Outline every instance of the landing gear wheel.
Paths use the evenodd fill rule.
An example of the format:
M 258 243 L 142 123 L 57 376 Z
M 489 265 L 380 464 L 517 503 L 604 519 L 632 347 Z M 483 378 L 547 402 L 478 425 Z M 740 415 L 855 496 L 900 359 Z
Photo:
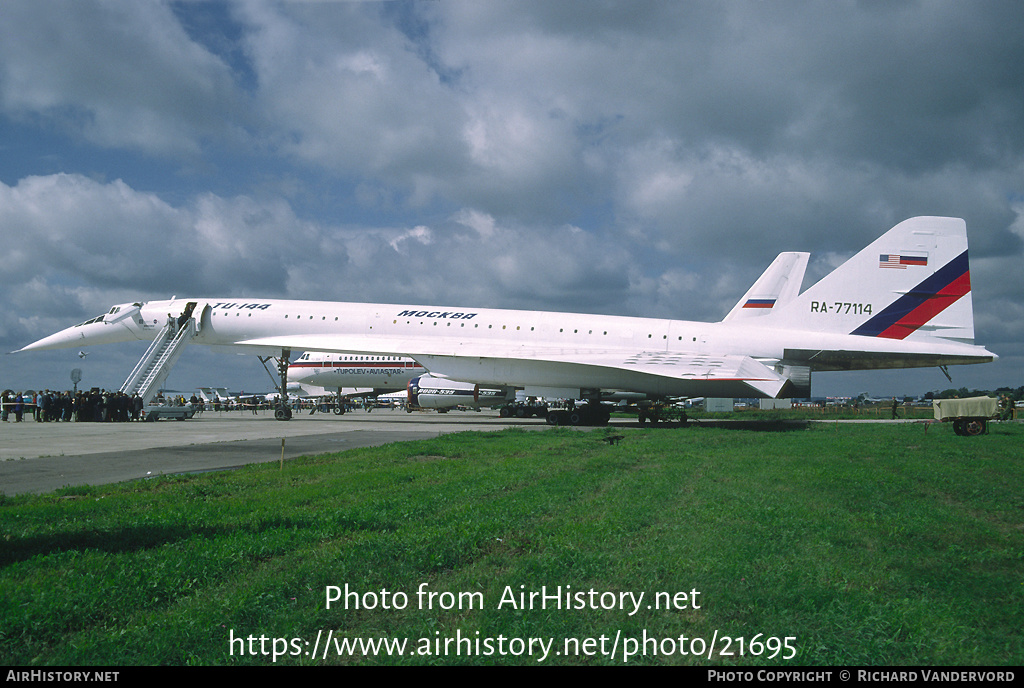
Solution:
M 291 409 L 283 406 L 277 406 L 275 409 L 275 419 L 284 421 L 285 420 L 290 420 L 292 416 L 292 412 Z
M 345 411 L 345 407 L 339 404 L 335 405 L 333 411 L 335 415 L 344 415 Z

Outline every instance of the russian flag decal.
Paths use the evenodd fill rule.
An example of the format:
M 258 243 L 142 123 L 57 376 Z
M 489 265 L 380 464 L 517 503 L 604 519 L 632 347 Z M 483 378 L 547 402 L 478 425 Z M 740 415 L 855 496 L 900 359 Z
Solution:
M 776 302 L 776 299 L 757 299 L 753 298 L 746 301 L 743 306 L 744 309 L 750 308 L 757 309 L 772 309 Z

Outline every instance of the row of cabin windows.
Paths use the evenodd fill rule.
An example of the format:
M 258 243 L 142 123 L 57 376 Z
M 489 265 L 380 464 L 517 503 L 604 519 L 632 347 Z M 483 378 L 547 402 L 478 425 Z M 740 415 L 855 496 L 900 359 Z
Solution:
M 479 328 L 479 323 L 476 323 L 473 325 L 474 329 Z M 502 331 L 507 329 L 507 325 L 502 325 L 501 327 Z M 578 334 L 580 330 L 574 329 L 572 334 Z M 560 328 L 558 333 L 563 333 L 565 332 L 564 328 Z M 594 330 L 588 330 L 587 334 L 592 335 Z M 300 319 L 303 317 L 301 315 L 296 315 L 295 319 Z M 519 325 L 514 328 L 518 331 L 522 328 Z M 607 336 L 608 332 L 603 330 L 602 335 Z M 466 323 L 460 323 L 460 327 L 464 328 Z M 531 326 L 529 331 L 535 331 L 535 327 Z M 240 317 L 241 313 L 235 312 L 236 317 Z M 653 338 L 653 334 L 648 334 L 648 338 L 651 339 Z M 667 335 L 663 335 L 662 338 L 663 340 L 667 340 Z M 432 325 L 436 327 L 438 323 L 435 320 Z M 394 325 L 398 323 L 397 319 L 392 321 Z M 488 325 L 487 328 L 492 329 L 494 325 Z M 677 340 L 682 341 L 683 338 L 680 335 Z M 446 326 L 450 327 L 451 323 L 447 321 Z M 326 316 L 321 318 L 322 321 L 326 321 Z M 340 319 L 336 316 L 333 321 L 337 321 Z M 286 314 L 283 318 L 288 319 L 289 315 Z M 314 316 L 308 316 L 308 319 L 312 320 Z M 412 321 L 406 321 L 406 324 L 412 324 Z M 252 313 L 248 313 L 248 317 L 251 317 Z M 213 315 L 218 314 L 214 310 Z M 419 324 L 425 324 L 423 320 Z M 694 337 L 692 341 L 696 341 L 696 337 Z
M 400 357 L 388 356 L 343 356 L 338 359 L 338 361 L 404 361 Z M 305 353 L 296 360 L 298 361 L 304 361 L 311 360 L 311 357 L 309 353 Z M 323 363 L 331 363 L 336 361 L 326 360 Z
M 559 328 L 559 333 L 565 333 L 565 328 Z M 581 331 L 577 329 L 573 329 L 573 334 L 577 334 Z M 501 327 L 502 331 L 507 329 L 507 325 L 502 325 Z M 603 331 L 602 333 L 603 337 L 608 335 L 608 331 Z M 587 334 L 591 335 L 595 332 L 592 330 L 588 330 Z M 474 324 L 474 328 L 480 328 L 478 323 Z M 535 327 L 531 326 L 529 331 L 535 331 Z M 516 325 L 515 329 L 518 331 L 522 328 Z M 412 324 L 412 321 L 407 320 L 405 324 Z M 663 335 L 662 338 L 667 341 L 667 335 Z M 653 338 L 653 334 L 648 334 L 649 339 Z M 465 327 L 465 323 L 460 323 L 460 327 Z M 487 328 L 492 329 L 494 325 L 488 325 Z M 393 324 L 397 324 L 398 320 L 393 320 Z M 436 327 L 438 323 L 436 321 L 432 323 Z M 452 323 L 449 322 L 445 324 L 450 327 Z M 679 335 L 678 340 L 682 341 L 683 338 Z M 421 320 L 420 325 L 425 324 Z M 694 337 L 692 341 L 696 341 L 696 337 Z

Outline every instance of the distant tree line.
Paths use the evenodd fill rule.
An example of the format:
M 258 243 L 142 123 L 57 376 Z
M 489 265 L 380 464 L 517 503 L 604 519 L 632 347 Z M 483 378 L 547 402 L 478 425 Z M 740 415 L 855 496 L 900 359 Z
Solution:
M 969 390 L 964 387 L 957 389 L 949 389 L 942 391 L 927 392 L 924 396 L 925 399 L 937 399 L 964 398 L 982 396 L 990 396 L 1000 398 L 1007 395 L 1014 401 L 1019 401 L 1024 399 L 1024 386 L 1015 388 L 1005 387 L 1000 387 L 994 390 Z
M 924 394 L 922 398 L 926 400 L 941 399 L 964 398 L 983 396 L 988 396 L 1001 399 L 1005 396 L 1009 396 L 1012 401 L 1016 402 L 1024 399 L 1024 385 L 1016 388 L 1006 387 L 1000 387 L 994 390 L 969 389 L 965 387 L 957 389 L 952 388 L 941 391 L 930 391 Z M 896 396 L 901 403 L 908 403 L 913 401 L 918 397 L 912 396 Z M 858 403 L 865 403 L 870 396 L 866 393 L 862 393 L 857 398 Z

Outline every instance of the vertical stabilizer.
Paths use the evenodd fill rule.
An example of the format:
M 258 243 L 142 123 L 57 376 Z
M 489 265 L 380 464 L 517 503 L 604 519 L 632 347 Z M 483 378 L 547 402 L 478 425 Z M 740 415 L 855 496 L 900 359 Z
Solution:
M 938 217 L 915 217 L 900 223 L 781 309 L 775 309 L 770 323 L 774 326 L 902 340 L 936 337 L 973 344 L 974 334 L 966 227 L 963 219 Z
M 803 252 L 787 252 L 779 254 L 767 269 L 737 303 L 722 321 L 769 315 L 774 309 L 784 306 L 798 295 L 810 254 Z

